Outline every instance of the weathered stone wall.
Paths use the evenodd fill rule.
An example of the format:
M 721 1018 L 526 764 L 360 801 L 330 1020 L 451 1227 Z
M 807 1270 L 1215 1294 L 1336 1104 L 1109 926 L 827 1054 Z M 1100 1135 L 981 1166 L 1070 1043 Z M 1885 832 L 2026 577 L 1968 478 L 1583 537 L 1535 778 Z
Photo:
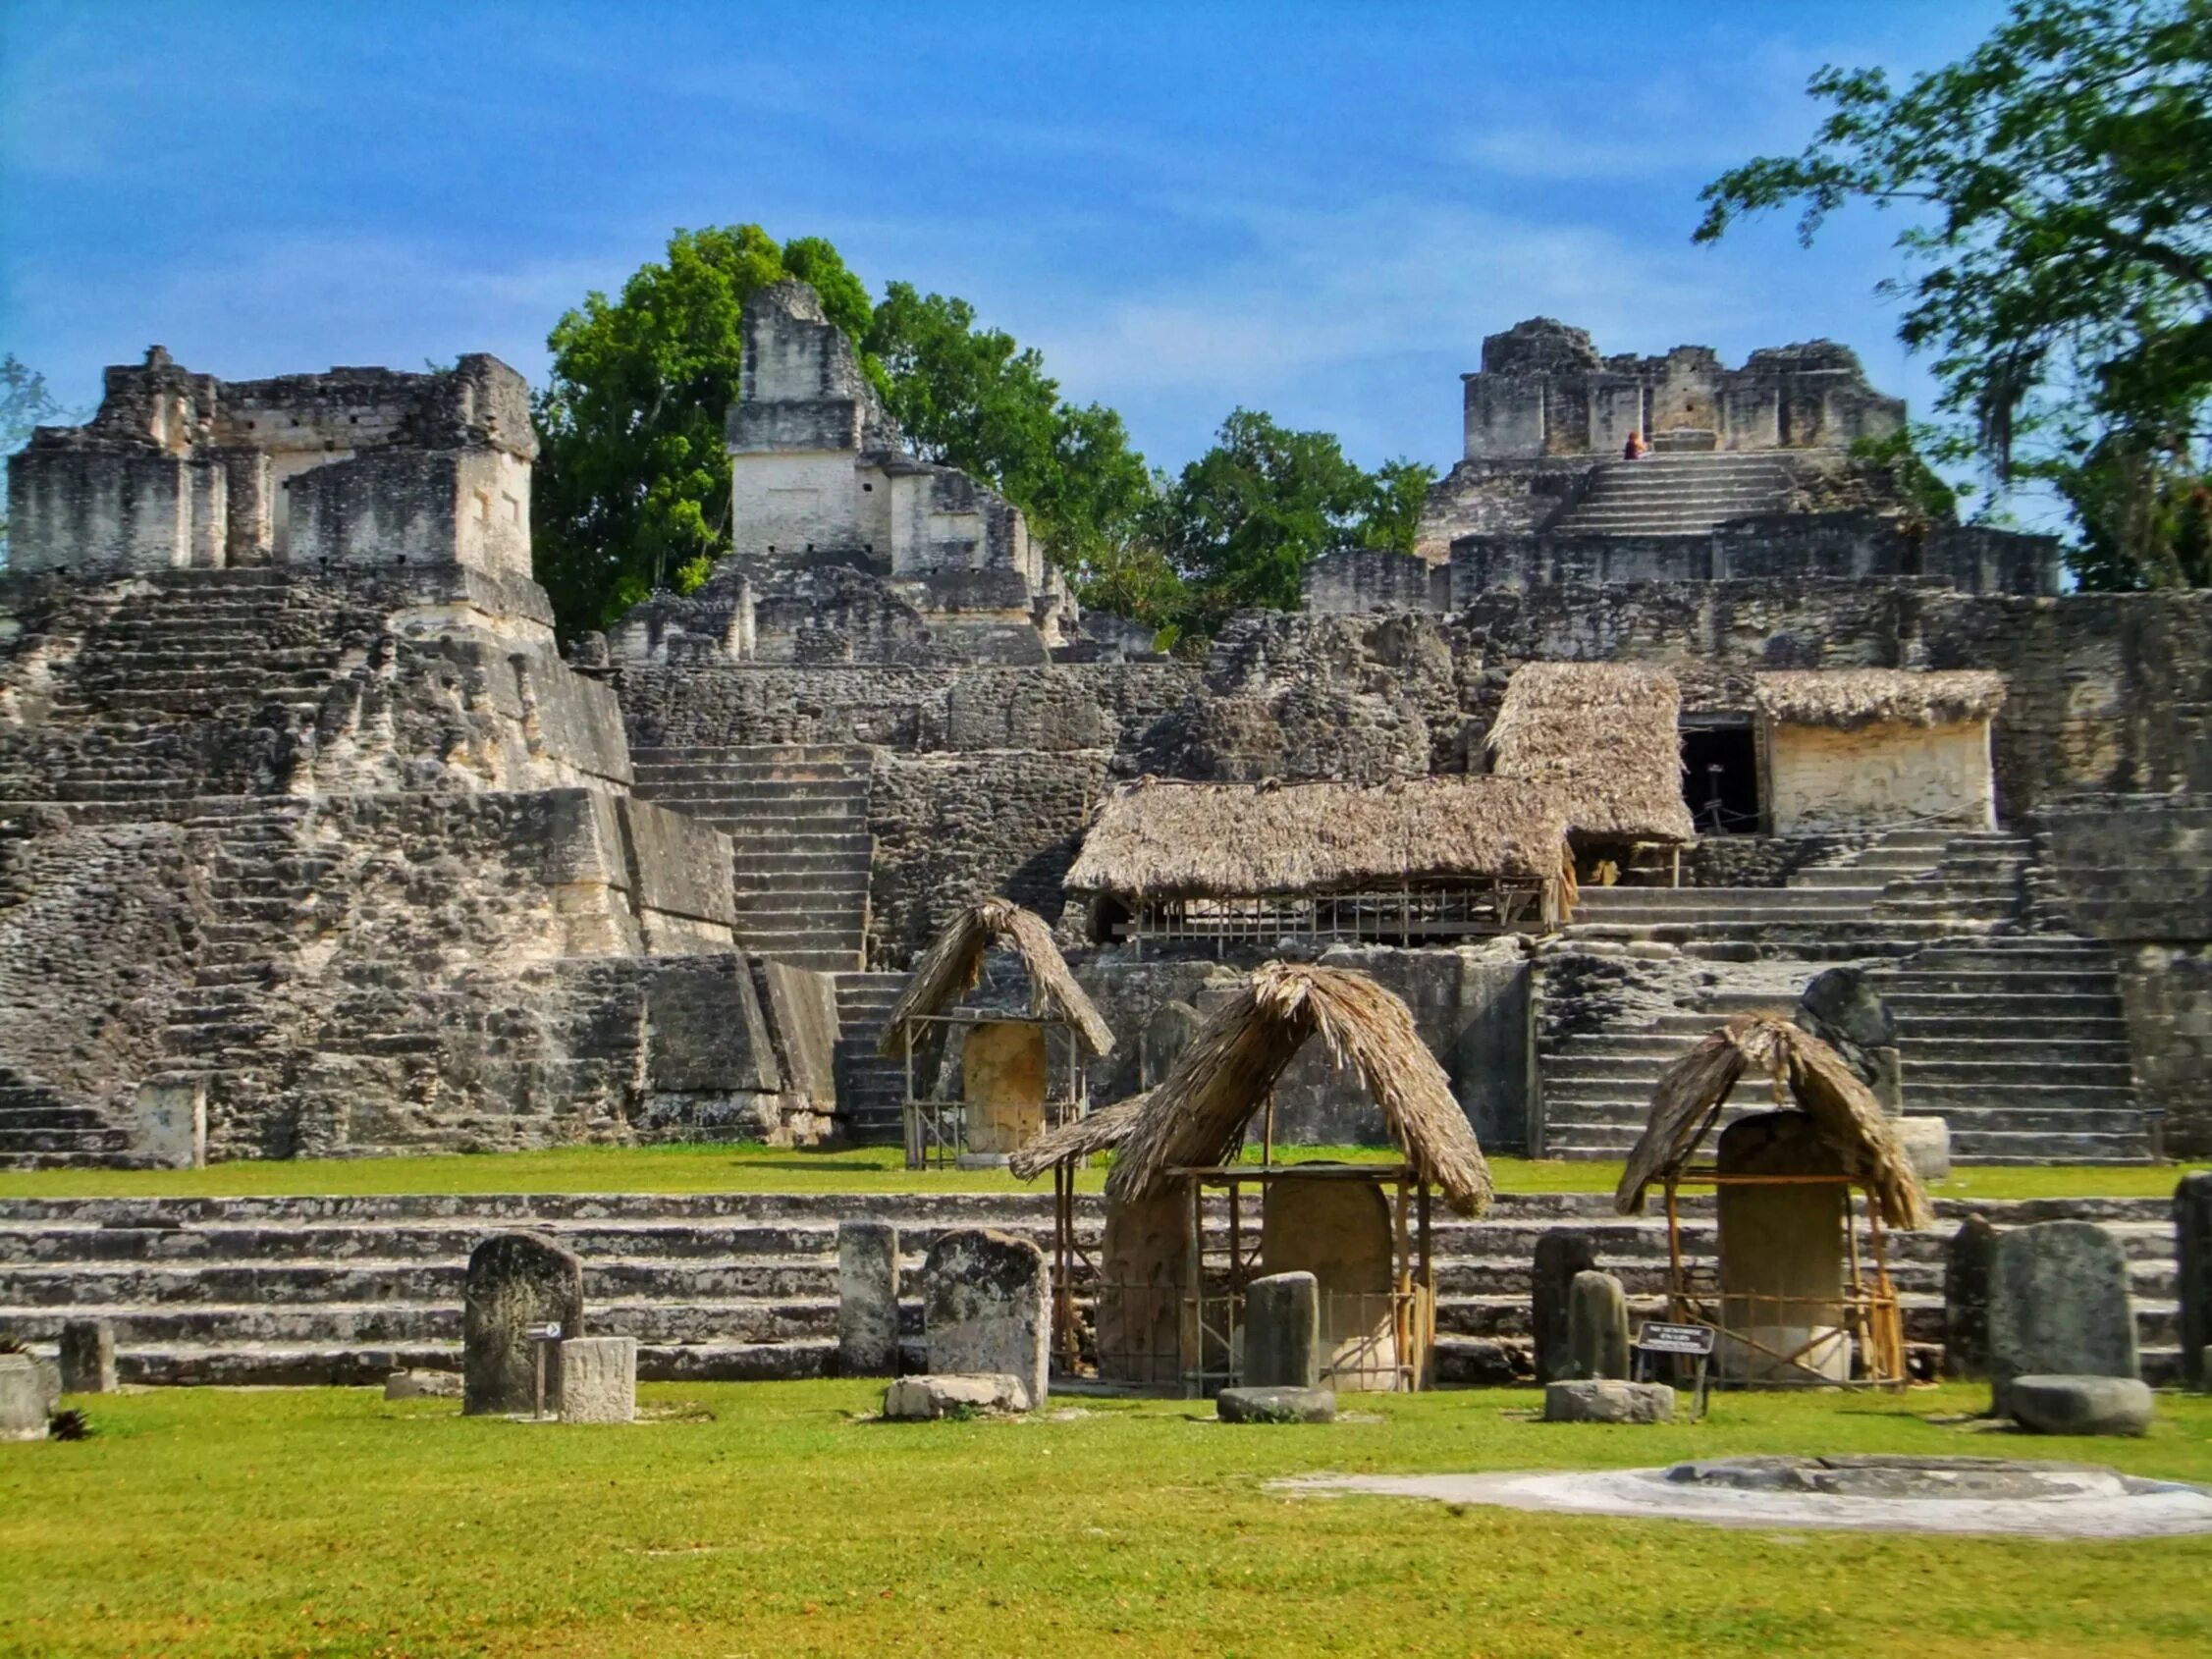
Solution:
M 869 817 L 877 841 L 871 884 L 870 960 L 883 965 L 907 965 L 959 908 L 995 893 L 1053 919 L 1062 907 L 1061 884 L 1092 808 L 1107 786 L 1109 757 L 1105 750 L 1001 750 L 964 753 L 884 754 L 875 770 Z
M 2212 796 L 2197 794 L 2115 797 L 2058 804 L 2040 818 L 2044 864 L 2067 921 L 2114 944 L 2139 1097 L 2144 1106 L 2164 1112 L 2166 1149 L 2177 1156 L 2212 1156 Z

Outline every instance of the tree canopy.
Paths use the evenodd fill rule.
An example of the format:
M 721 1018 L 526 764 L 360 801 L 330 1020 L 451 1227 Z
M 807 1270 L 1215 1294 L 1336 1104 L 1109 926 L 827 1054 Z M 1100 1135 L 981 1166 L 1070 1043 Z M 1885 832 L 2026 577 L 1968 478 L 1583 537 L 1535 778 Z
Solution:
M 74 424 L 82 418 L 81 413 L 63 406 L 51 396 L 43 374 L 27 366 L 11 351 L 0 357 L 0 568 L 7 562 L 8 533 L 5 487 L 7 458 L 20 449 L 37 425 Z
M 2079 535 L 2070 556 L 2083 583 L 2135 587 L 2206 580 L 2190 513 L 2201 514 L 2212 368 L 2212 0 L 2016 0 L 2006 20 L 1971 55 L 1897 89 L 1881 69 L 1822 69 L 1807 89 L 1832 110 L 1800 155 L 1757 157 L 1708 185 L 1698 241 L 1717 240 L 1740 218 L 1794 203 L 1807 244 L 1834 211 L 1856 201 L 1914 214 L 1897 241 L 1912 273 L 1884 287 L 1907 302 L 1899 332 L 1909 347 L 1933 352 L 1943 409 L 1956 418 L 1952 455 L 1978 453 L 2002 480 L 2044 479 L 2073 508 Z

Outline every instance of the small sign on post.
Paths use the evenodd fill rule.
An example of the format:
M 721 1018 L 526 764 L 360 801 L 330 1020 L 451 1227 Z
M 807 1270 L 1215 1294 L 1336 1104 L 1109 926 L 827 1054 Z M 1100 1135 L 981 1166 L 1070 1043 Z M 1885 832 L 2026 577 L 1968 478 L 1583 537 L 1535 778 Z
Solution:
M 524 1326 L 524 1334 L 532 1341 L 535 1360 L 535 1417 L 541 1420 L 545 1416 L 546 1356 L 548 1345 L 561 1341 L 564 1329 L 557 1320 Z
M 1695 1359 L 1694 1418 L 1701 1419 L 1705 1410 L 1708 1363 L 1715 1347 L 1716 1329 L 1709 1325 L 1646 1321 L 1641 1325 L 1634 1344 L 1639 1380 L 1646 1380 L 1650 1357 L 1656 1355 Z

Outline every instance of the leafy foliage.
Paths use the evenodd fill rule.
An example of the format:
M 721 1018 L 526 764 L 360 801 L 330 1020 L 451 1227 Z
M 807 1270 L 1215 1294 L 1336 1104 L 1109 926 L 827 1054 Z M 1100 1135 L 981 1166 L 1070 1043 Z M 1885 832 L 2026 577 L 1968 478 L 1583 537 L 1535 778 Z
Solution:
M 553 373 L 534 409 L 543 447 L 532 489 L 535 564 L 566 631 L 600 627 L 662 585 L 687 592 L 703 582 L 715 558 L 728 546 L 729 471 L 724 437 L 725 412 L 737 394 L 743 299 L 757 289 L 795 276 L 817 288 L 828 315 L 857 341 L 872 315 L 866 292 L 827 241 L 804 238 L 780 245 L 757 225 L 675 232 L 663 260 L 641 266 L 614 301 L 597 291 L 560 320 L 549 337 Z
M 0 358 L 0 565 L 5 565 L 7 543 L 7 521 L 5 517 L 5 457 L 20 448 L 39 424 L 74 424 L 81 416 L 58 402 L 50 394 L 43 375 L 23 363 L 12 351 Z
M 1367 546 L 1409 552 L 1432 470 L 1409 461 L 1392 461 L 1372 475 L 1345 456 L 1337 440 L 1327 433 L 1289 431 L 1264 412 L 1238 408 L 1221 424 L 1214 445 L 1164 489 L 1159 514 L 1161 552 L 1181 586 L 1175 621 L 1183 631 L 1210 634 L 1235 610 L 1247 607 L 1296 609 L 1306 564 L 1323 554 Z
M 1896 89 L 1881 69 L 1822 69 L 1807 89 L 1833 109 L 1801 155 L 1756 158 L 1708 185 L 1698 241 L 1715 241 L 1739 218 L 1796 202 L 1801 240 L 1809 242 L 1829 215 L 1852 201 L 1912 210 L 1917 217 L 1896 240 L 1916 274 L 1884 286 L 1907 302 L 1899 333 L 1910 347 L 1934 352 L 1944 409 L 1965 422 L 1999 478 L 2045 480 L 2073 507 L 2084 536 L 2074 560 L 2081 580 L 2129 585 L 2191 580 L 2185 512 L 2168 513 L 2154 500 L 2187 501 L 2203 479 L 2212 356 L 2212 0 L 2016 0 L 2005 22 L 1969 57 Z

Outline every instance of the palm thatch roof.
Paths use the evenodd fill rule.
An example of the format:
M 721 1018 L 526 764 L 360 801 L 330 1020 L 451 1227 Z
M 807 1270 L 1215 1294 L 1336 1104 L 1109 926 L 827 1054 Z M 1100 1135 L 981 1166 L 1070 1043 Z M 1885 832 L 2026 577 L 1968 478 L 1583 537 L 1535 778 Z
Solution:
M 1149 1099 L 1150 1091 L 1097 1109 L 1035 1138 L 1012 1154 L 1008 1162 L 1009 1171 L 1019 1180 L 1030 1181 L 1051 1167 L 1120 1147 L 1133 1129 Z
M 1981 670 L 1925 671 L 1876 669 L 1844 669 L 1820 670 L 1780 670 L 1753 675 L 1753 700 L 1758 713 L 1774 723 L 1850 729 L 1878 722 L 1932 726 L 1993 718 L 2005 701 L 2006 685 L 2000 674 Z
M 1113 1035 L 1066 966 L 1046 923 L 1036 914 L 996 896 L 972 904 L 955 916 L 932 942 L 889 1015 L 878 1049 L 886 1058 L 898 1054 L 903 1024 L 915 1016 L 941 1013 L 978 986 L 989 949 L 996 944 L 1009 944 L 1022 960 L 1030 986 L 1029 1013 L 1038 1018 L 1056 1016 L 1065 1022 L 1088 1055 L 1102 1055 L 1111 1050 Z
M 1367 788 L 1327 781 L 1287 784 L 1184 784 L 1143 778 L 1102 801 L 1065 883 L 1071 891 L 1137 898 L 1311 894 L 1399 886 L 1402 883 L 1475 877 L 1550 878 L 1560 871 L 1567 820 L 1560 800 L 1540 784 L 1484 776 L 1450 776 L 1405 779 Z
M 1695 825 L 1684 799 L 1679 730 L 1680 695 L 1674 675 L 1663 669 L 1626 665 L 1538 662 L 1515 669 L 1487 739 L 1494 776 L 1551 784 L 1564 800 L 1571 828 L 1588 835 L 1688 843 L 1696 839 Z
M 1623 1214 L 1641 1213 L 1649 1184 L 1689 1164 L 1741 1076 L 1754 1070 L 1771 1081 L 1778 1101 L 1785 1085 L 1801 1109 L 1813 1119 L 1819 1139 L 1841 1156 L 1846 1172 L 1868 1187 L 1886 1223 L 1902 1229 L 1930 1226 L 1933 1214 L 1916 1173 L 1872 1094 L 1830 1045 L 1771 1012 L 1736 1016 L 1663 1070 L 1654 1088 L 1649 1120 L 1630 1155 L 1615 1197 L 1616 1209 Z
M 1492 1193 L 1491 1177 L 1480 1147 L 1440 1066 L 1421 1040 L 1407 1004 L 1376 982 L 1356 972 L 1273 961 L 1258 969 L 1187 1043 L 1166 1080 L 1153 1091 L 1107 1180 L 1108 1199 L 1131 1203 L 1160 1194 L 1174 1168 L 1217 1166 L 1236 1154 L 1249 1122 L 1307 1040 L 1320 1034 L 1334 1063 L 1355 1065 L 1417 1176 L 1437 1186 L 1453 1208 L 1472 1216 L 1487 1208 Z

